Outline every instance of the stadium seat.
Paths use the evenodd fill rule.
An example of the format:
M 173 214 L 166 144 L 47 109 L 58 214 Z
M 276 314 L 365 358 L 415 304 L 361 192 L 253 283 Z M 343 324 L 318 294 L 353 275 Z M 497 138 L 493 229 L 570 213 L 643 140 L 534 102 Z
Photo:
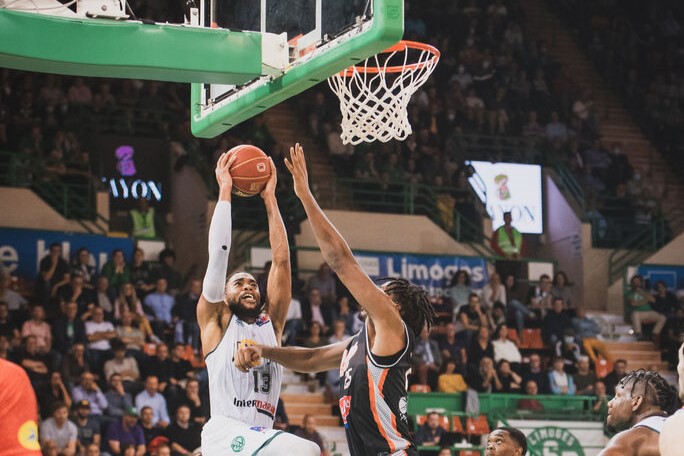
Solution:
M 479 456 L 481 455 L 480 451 L 474 450 L 462 450 L 457 454 L 460 456 Z
M 455 415 L 453 416 L 452 417 L 452 431 L 455 432 L 464 433 L 462 422 L 459 415 Z
M 543 349 L 544 345 L 541 334 L 541 329 L 537 328 L 527 328 L 523 330 L 521 343 L 520 348 L 535 349 Z
M 450 425 L 449 420 L 450 419 L 446 416 L 441 415 L 441 420 L 440 425 L 444 430 L 448 432 L 450 431 L 449 427 Z M 428 415 L 417 415 L 416 418 L 416 424 L 417 426 L 421 426 L 426 422 L 427 416 Z
M 518 335 L 517 330 L 509 327 L 508 332 L 508 339 L 515 343 L 518 346 L 521 342 Z
M 598 378 L 603 378 L 613 370 L 613 363 L 605 359 L 602 358 L 596 363 L 595 368 L 596 374 Z
M 431 389 L 429 385 L 418 384 L 414 384 L 409 387 L 409 391 L 412 392 L 427 393 L 431 392 Z
M 476 417 L 468 417 L 466 421 L 466 433 L 470 435 L 482 435 L 489 434 L 490 428 L 485 415 L 481 415 Z

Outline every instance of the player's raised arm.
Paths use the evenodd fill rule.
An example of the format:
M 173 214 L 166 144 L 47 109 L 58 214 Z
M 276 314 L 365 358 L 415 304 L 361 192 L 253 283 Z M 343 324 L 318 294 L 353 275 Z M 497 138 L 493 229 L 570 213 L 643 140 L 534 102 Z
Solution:
M 203 349 L 208 352 L 218 343 L 212 327 L 219 315 L 228 309 L 224 304 L 226 274 L 230 250 L 232 230 L 231 205 L 232 177 L 229 170 L 237 156 L 224 153 L 218 159 L 215 171 L 216 178 L 219 185 L 219 196 L 211 221 L 208 240 L 209 260 L 203 283 L 202 293 L 198 302 L 197 311 L 198 324 L 202 332 Z M 217 325 L 219 340 L 220 338 L 220 329 Z M 205 341 L 212 346 L 205 346 Z
M 291 300 L 291 277 L 290 254 L 286 230 L 280 213 L 275 194 L 277 182 L 277 171 L 273 161 L 269 158 L 271 176 L 261 195 L 264 201 L 268 218 L 269 238 L 272 254 L 272 263 L 267 282 L 267 293 L 268 301 L 266 305 L 276 333 L 277 342 L 280 341 L 287 315 L 288 307 Z
M 244 347 L 235 353 L 234 365 L 243 372 L 247 372 L 252 366 L 257 364 L 262 357 L 269 359 L 293 371 L 305 373 L 315 373 L 339 368 L 346 347 L 349 343 L 349 339 L 332 344 L 315 348 L 293 347 L 277 347 L 256 345 Z
M 373 348 L 373 353 L 380 356 L 394 355 L 406 345 L 406 336 L 399 311 L 388 295 L 375 285 L 355 259 L 347 243 L 323 212 L 313 196 L 308 183 L 308 175 L 303 148 L 298 144 L 290 150 L 290 160 L 285 159 L 286 165 L 293 176 L 295 192 L 303 205 L 324 259 L 372 319 L 379 335 Z

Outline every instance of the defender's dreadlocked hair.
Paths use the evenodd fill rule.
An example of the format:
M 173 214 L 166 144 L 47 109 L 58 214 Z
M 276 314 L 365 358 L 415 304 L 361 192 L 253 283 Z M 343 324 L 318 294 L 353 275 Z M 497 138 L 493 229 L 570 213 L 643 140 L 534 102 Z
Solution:
M 623 388 L 631 386 L 631 395 L 641 395 L 646 403 L 652 406 L 658 407 L 669 415 L 675 412 L 680 407 L 678 395 L 675 388 L 668 383 L 661 375 L 655 372 L 640 369 L 631 372 L 622 379 L 617 385 Z
M 416 337 L 420 334 L 424 326 L 427 324 L 429 330 L 433 322 L 435 316 L 435 312 L 429 299 L 427 291 L 422 287 L 412 284 L 408 280 L 401 278 L 384 278 L 378 280 L 386 284 L 384 290 L 392 299 L 400 305 L 400 314 L 403 320 Z

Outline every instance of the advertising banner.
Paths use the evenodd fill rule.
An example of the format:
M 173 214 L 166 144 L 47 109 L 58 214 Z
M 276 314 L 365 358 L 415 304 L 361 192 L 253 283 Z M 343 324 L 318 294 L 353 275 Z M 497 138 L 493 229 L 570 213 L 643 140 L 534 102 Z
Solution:
M 603 433 L 603 424 L 599 422 L 567 421 L 517 420 L 508 420 L 507 425 L 517 428 L 526 434 L 528 443 L 528 456 L 535 456 L 559 455 L 566 456 L 595 456 L 600 453 L 605 446 L 606 439 Z M 498 425 L 504 425 L 501 421 Z
M 99 271 L 109 259 L 113 249 L 123 249 L 126 260 L 130 262 L 134 246 L 132 239 L 122 238 L 111 238 L 106 236 L 70 233 L 54 231 L 18 229 L 10 228 L 0 228 L 0 266 L 9 272 L 29 280 L 33 280 L 38 276 L 40 260 L 48 254 L 50 245 L 54 243 L 62 244 L 63 258 L 69 262 L 79 248 L 84 247 L 91 252 L 91 262 Z
M 541 166 L 537 165 L 506 163 L 495 163 L 479 161 L 470 161 L 477 173 L 469 178 L 469 182 L 484 204 L 492 220 L 493 229 L 495 230 L 503 224 L 503 212 L 511 212 L 513 225 L 522 233 L 543 234 L 543 218 Z
M 368 275 L 374 279 L 385 277 L 402 277 L 426 288 L 432 297 L 442 298 L 448 295 L 449 284 L 454 274 L 461 269 L 466 270 L 470 276 L 472 289 L 479 289 L 488 283 L 488 273 L 485 258 L 475 257 L 444 255 L 417 255 L 398 253 L 382 253 L 354 251 L 354 255 Z

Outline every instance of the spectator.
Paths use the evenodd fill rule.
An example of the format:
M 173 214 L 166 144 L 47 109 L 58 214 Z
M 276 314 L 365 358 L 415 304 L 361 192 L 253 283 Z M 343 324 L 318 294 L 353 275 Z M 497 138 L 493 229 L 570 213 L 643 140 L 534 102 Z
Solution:
M 189 407 L 191 414 L 192 420 L 198 424 L 203 425 L 209 418 L 210 413 L 208 400 L 200 395 L 200 390 L 199 381 L 196 379 L 189 379 L 181 397 L 177 399 L 177 406 L 182 405 Z
M 581 306 L 576 308 L 576 315 L 572 320 L 572 325 L 575 332 L 575 337 L 591 360 L 595 364 L 599 362 L 599 356 L 607 360 L 612 360 L 611 356 L 602 340 L 597 339 L 601 332 L 599 326 L 595 320 L 587 316 L 585 309 Z
M 107 320 L 111 320 L 113 317 L 115 309 L 116 297 L 116 292 L 110 285 L 108 277 L 101 275 L 96 279 L 96 284 L 94 303 L 96 307 L 100 307 L 105 313 Z M 91 317 L 92 309 L 93 307 L 89 305 L 87 312 L 81 317 L 84 319 Z
M 564 363 L 563 359 L 559 357 L 555 357 L 552 364 L 553 368 L 548 374 L 550 387 L 553 394 L 560 395 L 575 395 L 575 387 L 572 376 L 567 374 L 564 370 Z
M 344 321 L 345 325 L 345 329 L 346 333 L 350 334 L 354 334 L 353 329 L 356 318 L 356 316 L 352 309 L 349 296 L 342 295 L 337 298 L 337 308 L 333 309 L 333 320 L 340 320 Z
M 284 431 L 287 431 L 289 427 L 289 420 L 285 408 L 284 404 L 281 398 L 279 398 L 276 409 L 275 419 L 274 424 L 274 428 Z
M 130 269 L 130 274 L 131 282 L 134 286 L 138 297 L 143 297 L 148 292 L 154 289 L 156 287 L 152 283 L 152 276 L 148 264 L 145 260 L 145 254 L 143 250 L 139 248 L 136 248 L 133 255 L 133 260 Z
M 302 438 L 313 442 L 317 444 L 321 451 L 321 456 L 330 456 L 330 453 L 326 446 L 323 438 L 316 428 L 316 422 L 315 417 L 309 414 L 306 414 L 303 419 L 303 426 L 295 432 L 295 435 Z
M 91 289 L 87 288 L 84 279 L 80 271 L 73 271 L 70 275 L 70 282 L 62 285 L 58 288 L 56 293 L 60 303 L 60 307 L 64 310 L 64 304 L 74 301 L 77 305 L 78 313 L 83 315 L 89 304 L 94 302 L 94 297 Z
M 484 393 L 501 392 L 503 385 L 500 380 L 496 371 L 492 357 L 485 356 L 479 361 L 479 365 L 475 368 L 471 368 L 467 378 L 467 383 L 469 387 L 480 393 Z
M 501 257 L 509 259 L 518 259 L 525 256 L 525 244 L 523 236 L 516 228 L 512 226 L 512 216 L 510 212 L 505 212 L 503 215 L 504 225 L 500 226 L 493 234 L 491 240 L 491 247 Z
M 143 376 L 146 377 L 152 375 L 157 378 L 159 385 L 158 391 L 165 392 L 170 380 L 174 373 L 174 366 L 169 354 L 169 347 L 165 344 L 161 343 L 156 346 L 155 352 L 155 356 L 146 361 L 143 371 Z
M 52 329 L 54 344 L 54 348 L 60 353 L 65 353 L 75 344 L 82 344 L 86 343 L 85 323 L 77 317 L 78 309 L 78 304 L 74 301 L 68 301 L 64 306 L 64 315 L 60 316 L 52 325 Z
M 482 290 L 481 299 L 482 297 L 483 306 L 486 312 L 490 312 L 497 306 L 501 306 L 505 308 L 507 303 L 505 286 L 501 282 L 501 275 L 495 272 L 490 275 L 489 282 Z
M 159 440 L 158 437 L 166 439 L 164 429 L 153 424 L 154 413 L 151 407 L 147 406 L 141 409 L 140 414 L 140 425 L 142 429 L 146 446 L 150 447 L 152 442 Z
M 114 357 L 106 362 L 104 366 L 104 372 L 105 378 L 110 378 L 115 373 L 120 374 L 125 389 L 133 394 L 139 390 L 139 382 L 140 374 L 137 362 L 132 356 L 126 356 L 126 345 L 122 342 L 117 340 L 113 345 L 113 349 Z
M 85 247 L 79 248 L 75 257 L 71 271 L 72 278 L 75 276 L 79 276 L 83 279 L 83 283 L 91 286 L 95 285 L 95 280 L 97 276 L 97 270 L 93 264 L 89 250 Z
M 684 341 L 684 305 L 680 305 L 677 310 L 673 318 L 669 319 L 666 335 L 667 339 L 665 340 L 663 345 L 666 349 L 666 356 L 668 363 L 671 368 L 670 370 L 674 370 L 676 367 L 678 355 L 678 348 Z
M 167 427 L 166 432 L 170 440 L 172 455 L 176 456 L 179 455 L 191 454 L 197 448 L 201 447 L 201 426 L 190 419 L 191 415 L 190 408 L 185 405 L 180 405 L 176 412 L 176 418 L 174 422 Z
M 49 387 L 44 390 L 37 390 L 36 393 L 40 410 L 40 414 L 41 418 L 46 419 L 49 417 L 57 404 L 63 404 L 70 408 L 72 404 L 71 397 L 68 390 L 64 384 L 60 373 L 55 371 L 50 374 L 50 380 Z
M 40 424 L 40 443 L 43 448 L 54 448 L 58 454 L 66 456 L 72 456 L 76 454 L 77 433 L 78 433 L 76 425 L 68 419 L 68 409 L 66 405 L 58 402 L 55 406 L 51 417 Z
M 121 286 L 131 281 L 130 274 L 130 269 L 128 265 L 125 261 L 124 251 L 120 249 L 116 249 L 112 251 L 112 257 L 103 267 L 101 273 L 102 276 L 107 278 L 109 286 L 114 292 L 116 294 Z
M 565 143 L 569 138 L 569 133 L 566 124 L 560 121 L 558 113 L 559 112 L 553 111 L 550 117 L 550 121 L 545 127 L 545 134 L 547 141 L 551 142 L 557 139 Z
M 470 340 L 480 327 L 490 327 L 488 315 L 481 307 L 480 302 L 480 297 L 475 293 L 471 293 L 468 298 L 468 304 L 461 307 L 457 314 L 457 327 L 460 328 L 459 336 L 465 338 L 465 340 Z
M 541 319 L 545 316 L 547 311 L 552 308 L 553 297 L 551 293 L 551 289 L 552 283 L 550 277 L 546 274 L 542 274 L 539 278 L 538 284 L 530 289 L 527 297 L 528 309 L 533 312 L 537 318 Z M 563 302 L 563 309 L 565 306 Z
M 470 285 L 470 276 L 466 270 L 458 270 L 453 276 L 449 285 L 449 298 L 451 301 L 452 309 L 454 316 L 457 315 L 461 307 L 468 304 L 469 297 L 472 292 Z
M 456 326 L 453 322 L 446 325 L 446 333 L 439 341 L 439 348 L 443 359 L 451 359 L 464 366 L 468 361 L 466 347 L 467 347 L 467 343 L 463 337 L 457 337 Z
M 167 284 L 168 293 L 175 297 L 177 294 L 184 285 L 182 276 L 175 267 L 176 255 L 175 251 L 169 248 L 162 250 L 159 254 L 159 261 L 160 265 L 154 275 L 156 283 L 161 279 L 165 279 Z
M 415 443 L 419 446 L 438 446 L 441 438 L 447 431 L 441 426 L 442 416 L 436 412 L 430 412 L 427 416 L 425 422 L 417 431 L 415 437 Z
M 324 306 L 332 306 L 337 300 L 336 281 L 329 266 L 325 263 L 322 263 L 319 268 L 316 274 L 310 278 L 307 284 L 307 292 L 309 292 L 313 289 L 317 289 L 321 296 Z
M 651 305 L 655 303 L 655 297 L 646 291 L 643 287 L 643 280 L 641 276 L 635 275 L 630 280 L 630 288 L 625 294 L 625 299 L 631 312 L 631 318 L 637 340 L 645 340 L 642 330 L 642 322 L 646 320 L 651 320 L 655 321 L 655 325 L 653 329 L 653 339 L 659 342 L 660 334 L 667 320 L 666 316 L 655 311 Z
M 539 412 L 544 410 L 544 406 L 538 399 L 534 399 L 535 396 L 538 396 L 538 387 L 537 383 L 533 380 L 528 380 L 525 384 L 525 394 L 531 398 L 519 399 L 518 404 L 518 410 L 527 410 L 535 412 Z
M 67 354 L 62 360 L 60 370 L 62 377 L 68 386 L 72 388 L 79 383 L 83 373 L 91 371 L 90 366 L 85 353 L 86 353 L 85 345 L 81 343 L 76 343 L 71 348 Z
M 302 303 L 302 310 L 303 320 L 309 324 L 315 321 L 322 326 L 323 332 L 326 332 L 328 327 L 332 321 L 332 313 L 330 307 L 324 304 L 320 291 L 316 288 L 311 288 L 308 293 L 308 299 Z
M 172 329 L 173 319 L 171 311 L 175 304 L 175 298 L 167 290 L 167 281 L 164 277 L 156 280 L 156 287 L 154 292 L 146 296 L 145 301 L 145 305 L 152 311 L 151 322 L 154 332 L 159 338 L 165 339 L 165 329 Z
M 567 275 L 562 271 L 558 271 L 554 276 L 550 293 L 553 298 L 562 298 L 566 306 L 566 310 L 572 310 L 576 307 L 572 304 L 571 297 L 571 285 L 568 280 Z
M 45 312 L 42 305 L 35 305 L 32 310 L 31 315 L 32 318 L 23 324 L 21 334 L 22 337 L 35 336 L 37 352 L 44 355 L 50 353 L 52 346 L 52 340 L 51 327 L 45 320 Z
M 74 416 L 74 422 L 77 428 L 79 453 L 84 453 L 86 448 L 92 444 L 101 445 L 101 428 L 100 421 L 93 418 L 90 414 L 90 403 L 86 400 L 81 400 L 76 404 L 76 408 Z
M 449 358 L 445 358 L 442 364 L 442 368 L 438 377 L 438 386 L 437 390 L 440 392 L 451 393 L 458 393 L 466 391 L 468 387 L 461 373 L 461 366 L 454 360 Z
M 494 360 L 497 364 L 502 360 L 506 360 L 510 363 L 513 370 L 519 372 L 520 370 L 520 364 L 522 361 L 522 356 L 516 344 L 508 338 L 508 327 L 504 323 L 497 326 L 492 343 L 494 354 Z
M 533 353 L 529 355 L 529 363 L 524 365 L 523 366 L 523 382 L 526 383 L 531 380 L 535 381 L 538 387 L 540 394 L 551 394 L 548 375 L 542 368 L 540 355 L 537 353 Z
M 13 316 L 15 316 L 26 307 L 27 301 L 20 293 L 12 289 L 12 282 L 17 280 L 18 277 L 12 276 L 8 273 L 4 274 L 0 274 L 0 303 L 5 303 L 8 309 Z
M 124 389 L 123 382 L 121 374 L 115 373 L 109 377 L 109 389 L 106 391 L 105 396 L 108 405 L 105 411 L 105 416 L 112 418 L 119 418 L 123 416 L 126 409 L 133 407 L 133 402 L 132 395 Z
M 546 343 L 554 347 L 558 341 L 562 341 L 565 329 L 572 326 L 572 322 L 564 308 L 565 306 L 564 301 L 560 298 L 554 298 L 552 302 L 552 309 L 546 316 L 543 321 L 542 328 L 542 335 Z
M 6 302 L 0 301 L 0 336 L 5 336 L 10 341 L 15 342 L 21 339 L 20 332 L 16 323 L 10 314 L 8 306 Z
M 62 257 L 62 246 L 58 243 L 52 243 L 49 249 L 49 253 L 40 261 L 39 268 L 40 274 L 36 283 L 37 287 L 36 291 L 40 301 L 44 305 L 48 305 L 50 301 L 50 297 L 53 286 L 63 281 L 65 276 L 69 271 L 68 263 Z M 51 317 L 56 315 L 56 309 L 51 308 Z
M 664 315 L 669 318 L 673 317 L 678 306 L 676 295 L 668 290 L 664 281 L 658 280 L 655 285 L 654 301 L 652 306 L 654 310 Z
M 522 379 L 518 374 L 511 369 L 511 364 L 507 360 L 503 359 L 497 363 L 497 375 L 502 386 L 499 392 L 506 393 L 515 393 L 521 391 Z
M 93 368 L 95 372 L 99 372 L 106 360 L 111 357 L 111 345 L 110 341 L 116 337 L 116 332 L 114 327 L 111 322 L 104 320 L 104 310 L 96 306 L 91 309 L 92 316 L 92 320 L 86 322 L 85 325 L 86 336 L 88 340 L 88 355 L 90 360 L 90 364 Z
M 297 337 L 303 325 L 302 314 L 302 308 L 301 303 L 298 299 L 292 298 L 289 306 L 283 333 L 284 345 L 295 345 Z
M 85 448 L 85 452 L 84 455 L 87 456 L 100 456 L 100 449 L 99 445 L 94 444 L 90 444 Z
M 576 389 L 578 395 L 585 395 L 589 396 L 594 394 L 594 390 L 595 384 L 598 380 L 595 372 L 590 369 L 589 357 L 585 356 L 581 356 L 577 362 L 577 372 L 573 375 L 573 379 Z
M 577 344 L 574 336 L 574 332 L 572 328 L 565 328 L 562 339 L 557 341 L 555 347 L 554 352 L 556 357 L 561 357 L 564 361 L 564 370 L 569 374 L 574 374 L 576 371 L 576 364 L 581 356 L 581 352 L 579 344 Z
M 120 455 L 129 456 L 122 450 L 129 445 L 133 445 L 135 449 L 133 456 L 143 456 L 145 453 L 145 441 L 142 428 L 137 422 L 138 418 L 138 411 L 134 406 L 125 410 L 124 415 L 119 419 L 111 423 L 107 429 L 106 438 L 106 444 L 110 453 L 114 456 Z
M 622 378 L 626 377 L 627 371 L 627 361 L 623 359 L 617 359 L 614 364 L 612 371 L 605 376 L 602 380 L 605 385 L 607 394 L 612 397 L 615 396 L 615 388 Z
M 199 336 L 200 337 L 199 327 L 197 323 L 196 310 L 198 301 L 200 297 L 202 288 L 202 280 L 198 279 L 193 279 L 190 283 L 190 288 L 187 293 L 180 295 L 176 300 L 176 304 L 172 310 L 172 316 L 175 322 L 175 342 L 187 345 L 191 345 L 195 352 L 199 352 L 200 346 Z
M 481 359 L 485 357 L 494 358 L 494 350 L 493 345 L 490 339 L 490 333 L 487 326 L 481 326 L 478 330 L 475 337 L 471 340 L 467 351 L 468 359 L 468 365 L 471 367 L 477 367 L 480 363 Z
M 442 357 L 437 342 L 429 338 L 429 330 L 426 325 L 422 330 L 419 338 L 415 343 L 413 351 L 413 357 L 414 371 L 416 375 L 418 383 L 424 385 L 429 385 L 433 391 L 437 388 L 437 379 L 442 361 Z
M 43 391 L 47 386 L 49 380 L 50 364 L 49 358 L 45 355 L 38 352 L 37 345 L 37 341 L 35 336 L 31 335 L 24 338 L 23 347 L 16 359 L 16 363 L 22 366 L 26 371 L 33 387 L 35 391 Z
M 120 342 L 124 344 L 127 353 L 133 356 L 138 362 L 138 366 L 143 358 L 142 350 L 145 345 L 145 336 L 138 326 L 134 324 L 134 314 L 127 311 L 122 314 L 120 326 L 119 324 L 116 328 L 116 335 Z
M 127 283 L 122 285 L 114 308 L 114 319 L 118 321 L 122 318 L 123 313 L 128 312 L 132 314 L 134 320 L 139 328 L 143 331 L 145 336 L 150 336 L 152 333 L 150 325 L 145 315 L 142 304 L 132 283 Z
M 12 355 L 11 350 L 10 340 L 4 335 L 0 334 L 0 359 L 2 359 L 8 361 Z
M 135 397 L 135 404 L 136 408 L 141 409 L 146 406 L 151 407 L 154 414 L 152 423 L 162 428 L 166 428 L 169 424 L 170 420 L 168 414 L 166 400 L 158 390 L 159 386 L 158 377 L 151 375 L 145 379 L 145 389 Z
M 142 197 L 138 199 L 137 208 L 129 210 L 129 214 L 131 219 L 131 237 L 138 239 L 154 239 L 157 237 L 157 233 L 155 225 L 155 209 L 149 205 L 149 202 L 147 198 Z
M 91 414 L 99 418 L 99 417 L 103 415 L 108 406 L 107 400 L 96 382 L 93 374 L 89 372 L 84 372 L 81 376 L 81 380 L 80 385 L 74 387 L 72 393 L 74 402 L 78 403 L 83 400 L 87 400 L 90 404 L 91 410 Z
M 594 396 L 597 398 L 592 407 L 592 412 L 596 414 L 600 414 L 602 417 L 608 415 L 608 406 L 609 398 L 607 394 L 606 387 L 605 383 L 601 381 L 597 381 L 594 386 Z

